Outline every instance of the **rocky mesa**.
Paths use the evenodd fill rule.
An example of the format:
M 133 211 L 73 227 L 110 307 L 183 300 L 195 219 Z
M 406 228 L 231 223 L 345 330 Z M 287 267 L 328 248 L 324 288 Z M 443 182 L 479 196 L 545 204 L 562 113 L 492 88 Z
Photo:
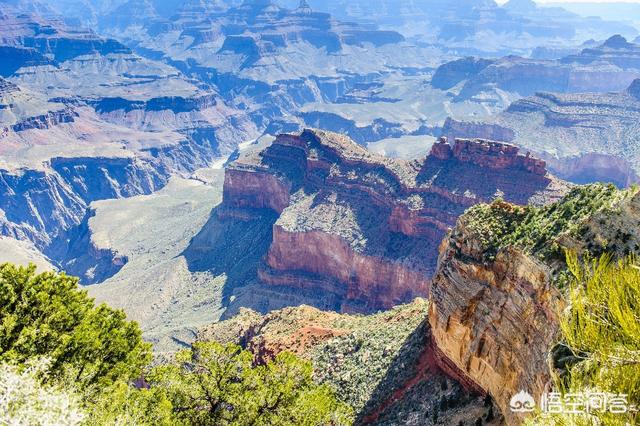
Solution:
M 606 181 L 625 187 L 639 180 L 640 164 L 637 146 L 638 134 L 637 122 L 640 111 L 640 80 L 635 80 L 624 91 L 609 93 L 541 93 L 513 102 L 507 109 L 496 116 L 479 122 L 447 120 L 443 128 L 443 134 L 452 137 L 482 137 L 508 142 L 529 150 L 547 161 L 549 169 L 553 174 L 567 180 L 578 183 Z
M 559 201 L 539 206 L 521 206 L 500 200 L 476 205 L 467 210 L 442 242 L 436 275 L 428 286 L 430 302 L 421 301 L 372 316 L 348 316 L 323 312 L 307 307 L 289 308 L 264 315 L 245 310 L 231 320 L 213 325 L 202 332 L 199 338 L 237 342 L 253 351 L 258 359 L 270 358 L 282 350 L 291 350 L 313 361 L 319 373 L 318 380 L 330 383 L 346 395 L 351 395 L 347 384 L 356 376 L 367 390 L 358 404 L 351 401 L 362 415 L 359 420 L 365 424 L 449 424 L 442 414 L 455 415 L 461 411 L 439 411 L 431 396 L 442 394 L 432 387 L 433 379 L 444 378 L 454 384 L 459 401 L 478 401 L 478 395 L 489 395 L 485 409 L 495 403 L 495 410 L 483 411 L 473 404 L 458 407 L 476 414 L 454 419 L 467 421 L 479 414 L 484 424 L 520 425 L 526 414 L 513 412 L 510 408 L 511 398 L 522 390 L 531 393 L 536 401 L 553 386 L 552 371 L 562 368 L 565 356 L 557 345 L 559 317 L 566 289 L 565 249 L 595 256 L 607 252 L 619 257 L 640 251 L 639 215 L 640 197 L 638 189 L 618 190 L 612 185 L 597 184 L 572 188 Z M 377 364 L 374 346 L 379 344 L 379 336 L 400 336 L 404 343 L 391 364 Z M 459 141 L 453 148 L 439 143 L 430 155 L 452 159 L 467 142 Z M 388 372 L 381 381 L 378 369 L 362 375 L 373 364 Z M 328 356 L 337 369 L 325 371 Z M 374 381 L 384 391 L 369 392 Z M 372 321 L 375 325 L 375 334 L 364 325 Z M 406 374 L 395 371 L 397 364 L 407 369 Z M 365 329 L 366 338 L 358 338 Z
M 521 154 L 517 148 L 507 144 L 476 140 L 456 140 L 452 146 L 444 139 L 435 145 L 428 156 L 418 161 L 394 160 L 373 154 L 344 136 L 318 130 L 306 130 L 299 135 L 281 135 L 267 148 L 241 157 L 226 169 L 223 204 L 214 212 L 216 222 L 251 220 L 267 211 L 274 215 L 271 240 L 259 263 L 256 274 L 260 287 L 282 293 L 307 294 L 306 303 L 315 303 L 325 309 L 353 312 L 373 312 L 428 295 L 429 282 L 436 269 L 438 247 L 442 239 L 464 211 L 473 205 L 500 197 L 518 204 L 545 204 L 561 197 L 567 191 L 567 185 L 547 174 L 543 161 Z M 192 245 L 206 257 L 208 248 L 206 226 Z

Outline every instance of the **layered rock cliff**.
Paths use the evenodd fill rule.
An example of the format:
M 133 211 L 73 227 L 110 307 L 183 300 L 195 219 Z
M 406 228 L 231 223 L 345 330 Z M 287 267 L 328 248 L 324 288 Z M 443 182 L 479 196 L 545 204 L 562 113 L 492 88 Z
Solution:
M 457 60 L 443 64 L 436 70 L 432 82 L 433 87 L 453 91 L 458 101 L 480 98 L 485 94 L 499 89 L 520 96 L 531 96 L 540 91 L 564 93 L 623 91 L 634 79 L 640 77 L 640 45 L 628 42 L 622 36 L 615 36 L 598 46 L 582 50 L 579 54 L 572 55 L 556 60 L 545 60 L 508 56 L 494 60 L 467 58 Z
M 526 415 L 510 410 L 511 398 L 522 390 L 531 393 L 538 402 L 543 392 L 551 391 L 552 373 L 559 360 L 553 348 L 558 339 L 558 324 L 566 283 L 564 250 L 568 249 L 593 255 L 609 252 L 619 257 L 640 251 L 640 235 L 636 226 L 640 218 L 640 195 L 637 189 L 621 191 L 609 184 L 573 188 L 558 201 L 540 206 L 520 206 L 500 200 L 473 206 L 457 220 L 457 225 L 442 242 L 436 275 L 428 286 L 430 300 L 428 322 L 415 329 L 425 337 L 397 358 L 413 372 L 403 381 L 385 384 L 387 398 L 377 399 L 372 394 L 360 420 L 374 423 L 388 419 L 389 410 L 430 401 L 429 392 L 419 394 L 424 379 L 442 374 L 468 392 L 490 396 L 497 406 L 493 414 L 503 413 L 506 424 L 519 425 Z M 209 330 L 208 338 L 237 341 L 253 350 L 258 358 L 272 356 L 282 350 L 293 350 L 304 356 L 314 347 L 330 346 L 334 352 L 348 331 L 330 326 L 336 318 L 336 314 L 307 314 L 304 307 L 302 314 L 294 309 L 296 321 L 281 320 L 282 313 L 273 313 L 265 317 L 244 311 L 237 319 L 215 325 Z M 516 149 L 501 144 L 459 141 L 452 147 L 445 143 L 436 144 L 430 156 L 441 161 L 469 161 L 494 171 L 514 168 L 528 171 L 530 179 L 543 175 L 542 162 L 518 155 L 507 156 Z M 237 217 L 254 214 L 263 209 L 283 209 L 280 218 L 292 207 L 292 200 L 285 207 L 287 185 L 277 187 L 288 179 L 280 175 L 262 195 L 270 193 L 279 201 L 269 206 L 265 198 L 245 193 L 234 199 L 234 206 L 227 205 L 228 213 Z M 291 238 L 288 243 L 298 251 L 296 268 L 308 267 L 303 260 L 323 251 L 323 246 L 316 245 L 313 251 Z M 236 172 L 255 173 L 255 163 L 245 159 L 232 167 Z M 334 291 L 327 284 L 328 280 L 318 280 L 303 285 L 316 285 L 325 298 Z M 285 136 L 290 145 L 311 136 L 324 137 L 321 133 L 308 130 L 306 136 Z M 287 284 L 295 289 L 298 271 L 276 271 L 292 279 Z M 274 237 L 264 268 L 268 266 L 277 237 Z M 250 325 L 240 326 L 236 323 L 249 314 Z M 343 254 L 339 245 L 330 248 L 337 258 Z M 317 322 L 313 326 L 305 322 L 310 316 Z M 377 328 L 384 331 L 385 323 L 377 323 Z M 355 153 L 350 151 L 350 161 L 356 161 Z M 360 162 L 368 155 L 361 151 Z M 432 421 L 423 419 L 425 425 Z
M 636 142 L 639 136 L 637 122 L 640 115 L 640 103 L 638 95 L 639 80 L 635 80 L 626 90 L 616 93 L 580 93 L 576 94 L 542 93 L 516 101 L 500 114 L 483 122 L 447 120 L 443 129 L 443 134 L 452 137 L 487 137 L 515 144 L 546 160 L 549 168 L 556 176 L 578 183 L 609 181 L 623 188 L 640 180 L 640 158 Z
M 442 243 L 438 271 L 430 288 L 431 303 L 429 317 L 434 343 L 444 356 L 441 360 L 454 366 L 453 377 L 472 382 L 492 396 L 511 426 L 520 424 L 524 414 L 512 412 L 509 405 L 512 397 L 524 389 L 539 402 L 542 393 L 550 390 L 554 359 L 552 348 L 558 338 L 558 316 L 562 307 L 563 293 L 564 250 L 568 249 L 583 253 L 587 251 L 594 255 L 606 252 L 621 255 L 638 252 L 638 235 L 636 223 L 640 217 L 638 206 L 640 199 L 637 190 L 622 192 L 611 186 L 596 185 L 572 190 L 563 200 L 543 208 L 519 207 L 502 202 L 474 207 L 460 218 L 456 227 Z
M 63 238 L 66 231 L 81 223 L 88 206 L 92 201 L 150 193 L 162 187 L 167 181 L 170 172 L 166 167 L 133 158 L 56 158 L 51 161 L 50 167 L 42 170 L 22 170 L 18 171 L 0 170 L 1 233 L 20 240 L 27 239 L 35 243 L 37 247 L 44 250 L 58 238 Z
M 274 291 L 316 294 L 325 308 L 347 311 L 371 312 L 427 295 L 429 281 L 435 270 L 438 245 L 457 217 L 472 205 L 498 197 L 522 204 L 530 202 L 541 204 L 557 199 L 566 192 L 566 185 L 547 175 L 544 162 L 519 153 L 516 147 L 495 142 L 456 140 L 452 147 L 444 140 L 435 145 L 430 155 L 420 161 L 393 160 L 372 154 L 344 136 L 317 130 L 307 130 L 299 135 L 281 135 L 266 149 L 243 157 L 231 164 L 226 171 L 223 204 L 215 213 L 222 219 L 248 220 L 266 210 L 278 215 L 272 229 L 272 240 L 256 274 L 261 285 Z M 206 257 L 206 244 L 201 255 Z
M 471 241 L 467 240 L 468 234 L 462 221 L 441 255 L 442 266 L 431 287 L 431 295 L 434 305 L 430 313 L 430 322 L 435 343 L 446 359 L 452 362 L 464 374 L 458 380 L 470 380 L 492 395 L 511 424 L 517 424 L 508 405 L 511 398 L 521 390 L 540 396 L 550 381 L 550 372 L 547 360 L 550 345 L 554 340 L 557 327 L 556 305 L 559 295 L 550 285 L 550 272 L 548 267 L 518 250 L 505 250 L 491 264 L 485 265 Z
M 149 194 L 163 187 L 174 173 L 185 176 L 234 152 L 240 144 L 259 135 L 248 114 L 228 106 L 214 90 L 186 77 L 170 65 L 140 57 L 118 42 L 100 37 L 91 31 L 71 27 L 55 17 L 44 18 L 33 11 L 24 12 L 2 2 L 0 6 L 0 52 L 3 58 L 0 71 L 0 107 L 0 234 L 21 240 L 29 240 L 59 266 L 91 283 L 104 279 L 120 268 L 125 261 L 107 250 L 102 251 L 92 247 L 86 220 L 91 214 L 90 205 L 93 201 Z

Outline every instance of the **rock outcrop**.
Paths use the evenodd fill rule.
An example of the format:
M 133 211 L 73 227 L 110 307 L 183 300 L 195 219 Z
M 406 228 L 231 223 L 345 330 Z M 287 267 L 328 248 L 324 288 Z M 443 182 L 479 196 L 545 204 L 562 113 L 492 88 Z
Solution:
M 430 287 L 430 308 L 429 319 L 434 343 L 444 356 L 440 360 L 455 367 L 449 374 L 462 382 L 470 381 L 492 396 L 510 425 L 520 425 L 525 415 L 509 409 L 511 398 L 522 390 L 534 396 L 536 402 L 552 387 L 551 374 L 555 361 L 552 349 L 557 340 L 559 317 L 563 304 L 561 271 L 566 270 L 563 249 L 596 255 L 607 252 L 619 257 L 638 252 L 640 236 L 637 231 L 640 197 L 637 190 L 619 191 L 612 186 L 593 185 L 574 189 L 561 201 L 540 209 L 532 208 L 524 209 L 502 202 L 495 202 L 490 206 L 475 207 L 460 218 L 456 227 L 442 243 L 438 271 Z
M 510 128 L 491 123 L 476 122 L 458 121 L 449 117 L 446 119 L 442 129 L 442 134 L 449 139 L 462 138 L 479 138 L 511 143 L 516 137 L 515 132 Z
M 468 57 L 446 63 L 438 67 L 432 78 L 431 83 L 433 87 L 444 90 L 447 90 L 452 88 L 461 82 L 466 80 L 471 77 L 476 75 L 493 63 L 494 61 L 481 58 Z
M 323 294 L 322 300 L 335 300 L 335 304 L 327 307 L 335 310 L 369 312 L 385 308 L 428 294 L 428 283 L 435 270 L 438 245 L 448 230 L 469 206 L 500 196 L 517 203 L 543 203 L 559 198 L 567 187 L 546 173 L 544 162 L 519 153 L 517 148 L 506 144 L 484 141 L 458 140 L 451 147 L 444 139 L 434 146 L 431 154 L 421 161 L 392 160 L 372 154 L 344 136 L 317 130 L 306 130 L 300 135 L 280 135 L 273 144 L 262 151 L 242 157 L 228 167 L 225 178 L 224 200 L 220 210 L 224 216 L 244 220 L 255 216 L 255 212 L 267 210 L 279 215 L 273 227 L 271 244 L 258 271 L 259 280 L 263 286 L 284 291 L 303 291 Z
M 627 91 L 632 96 L 636 99 L 640 101 L 640 79 L 635 79 L 629 87 Z
M 506 250 L 488 265 L 477 250 L 476 241 L 467 229 L 463 218 L 449 239 L 445 240 L 440 258 L 440 268 L 432 284 L 430 293 L 433 304 L 429 317 L 435 344 L 443 354 L 443 358 L 453 363 L 458 368 L 449 373 L 462 382 L 470 380 L 493 397 L 510 424 L 520 424 L 509 408 L 509 400 L 522 389 L 539 398 L 549 384 L 550 372 L 547 356 L 557 331 L 557 318 L 556 311 L 560 293 L 551 286 L 551 272 L 548 266 L 517 249 Z
M 434 363 L 438 353 L 430 344 L 430 335 L 426 318 L 429 303 L 418 298 L 410 304 L 396 307 L 389 311 L 368 316 L 355 316 L 322 311 L 306 306 L 282 309 L 264 315 L 245 309 L 234 318 L 203 328 L 198 336 L 198 340 L 236 343 L 251 351 L 258 362 L 263 362 L 283 351 L 291 351 L 313 363 L 316 381 L 327 384 L 337 391 L 338 397 L 350 404 L 357 415 L 356 424 L 398 424 L 414 426 L 473 424 L 479 422 L 485 425 L 502 425 L 502 419 L 496 408 L 486 401 L 482 395 L 465 388 L 445 375 Z
M 27 118 L 11 126 L 10 129 L 15 132 L 19 132 L 32 129 L 38 129 L 43 130 L 64 123 L 70 123 L 74 122 L 76 117 L 78 117 L 78 113 L 70 108 L 65 108 L 64 110 L 56 111 L 50 111 L 44 114 Z

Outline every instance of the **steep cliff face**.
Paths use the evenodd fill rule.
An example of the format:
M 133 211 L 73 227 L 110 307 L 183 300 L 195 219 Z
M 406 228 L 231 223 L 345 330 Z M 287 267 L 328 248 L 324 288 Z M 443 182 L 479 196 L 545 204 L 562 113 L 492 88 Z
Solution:
M 558 337 L 558 315 L 563 305 L 562 272 L 565 268 L 563 251 L 566 247 L 579 253 L 587 251 L 594 255 L 607 252 L 620 256 L 638 251 L 638 235 L 636 223 L 640 217 L 638 207 L 640 200 L 637 190 L 619 191 L 611 186 L 596 185 L 572 190 L 561 202 L 540 208 L 523 208 L 497 201 L 489 206 L 477 206 L 460 218 L 456 227 L 442 243 L 438 271 L 430 287 L 431 304 L 429 318 L 434 343 L 442 353 L 441 363 L 455 367 L 450 374 L 462 381 L 470 381 L 492 396 L 510 425 L 519 425 L 524 415 L 513 412 L 509 407 L 511 398 L 523 390 L 533 395 L 537 402 L 550 387 L 553 364 L 552 348 Z
M 2 234 L 20 240 L 28 239 L 34 242 L 38 247 L 43 248 L 53 240 L 60 230 L 65 229 L 74 223 L 78 223 L 83 214 L 84 203 L 56 173 L 33 171 L 24 171 L 20 173 L 14 173 L 3 170 L 0 174 L 0 190 Z
M 89 220 L 95 216 L 95 209 L 89 208 L 80 224 L 71 228 L 46 249 L 58 262 L 59 268 L 69 275 L 80 277 L 82 284 L 87 285 L 99 283 L 116 274 L 129 260 L 127 256 L 119 254 L 114 249 L 98 247 L 93 240 Z
M 264 286 L 284 292 L 301 291 L 323 295 L 324 301 L 335 300 L 335 305 L 325 307 L 338 310 L 368 312 L 390 307 L 428 293 L 428 283 L 435 270 L 438 245 L 448 229 L 454 225 L 457 217 L 474 204 L 500 196 L 517 203 L 544 203 L 559 197 L 567 190 L 565 185 L 546 174 L 544 162 L 521 154 L 514 146 L 486 141 L 457 140 L 452 147 L 444 140 L 434 146 L 431 154 L 421 161 L 392 160 L 372 154 L 344 136 L 316 130 L 306 130 L 300 135 L 282 135 L 268 148 L 241 158 L 229 166 L 226 175 L 222 211 L 238 219 L 254 218 L 257 212 L 268 210 L 279 215 L 273 227 L 271 244 L 258 271 L 259 282 Z
M 19 239 L 29 239 L 41 249 L 45 249 L 57 238 L 63 236 L 65 232 L 82 221 L 89 203 L 97 200 L 126 197 L 134 195 L 151 193 L 164 185 L 168 179 L 169 171 L 161 166 L 133 158 L 53 158 L 49 167 L 39 170 L 28 170 L 16 171 L 0 170 L 0 196 L 2 216 L 2 234 Z
M 74 121 L 74 119 L 79 115 L 69 107 L 61 111 L 50 111 L 44 114 L 38 116 L 30 117 L 22 121 L 11 126 L 11 130 L 18 132 L 33 129 L 47 129 L 62 123 L 69 123 Z
M 624 90 L 632 81 L 640 76 L 640 45 L 628 42 L 620 36 L 614 36 L 601 45 L 585 49 L 577 54 L 568 56 L 558 60 L 544 60 L 520 57 L 512 55 L 490 61 L 471 58 L 460 59 L 441 65 L 437 70 L 431 83 L 433 87 L 452 91 L 458 101 L 480 98 L 485 94 L 493 92 L 497 89 L 517 96 L 531 96 L 539 92 L 576 93 L 587 92 L 607 92 Z
M 486 264 L 479 253 L 462 220 L 449 240 L 444 242 L 443 251 L 440 258 L 441 266 L 431 286 L 431 298 L 434 304 L 429 316 L 434 342 L 445 357 L 438 362 L 451 361 L 458 369 L 449 373 L 461 381 L 470 380 L 493 397 L 511 424 L 518 424 L 508 405 L 511 398 L 522 389 L 538 397 L 542 394 L 550 379 L 550 370 L 547 360 L 549 348 L 557 330 L 556 304 L 560 294 L 550 286 L 550 268 L 519 250 L 509 250 L 502 253 L 493 262 Z

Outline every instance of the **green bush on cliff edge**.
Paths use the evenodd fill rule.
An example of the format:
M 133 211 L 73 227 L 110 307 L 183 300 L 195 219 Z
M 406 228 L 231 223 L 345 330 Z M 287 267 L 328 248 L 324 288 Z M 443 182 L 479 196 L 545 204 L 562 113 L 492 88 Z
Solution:
M 629 413 L 614 413 L 594 410 L 591 414 L 577 414 L 541 415 L 527 424 L 534 426 L 555 425 L 589 426 L 594 425 L 621 426 L 638 424 L 640 417 L 635 409 L 640 408 L 640 268 L 633 257 L 614 262 L 607 254 L 597 260 L 581 264 L 576 255 L 570 254 L 567 260 L 572 277 L 568 293 L 568 304 L 561 318 L 561 326 L 564 351 L 563 357 L 556 360 L 556 366 L 562 373 L 557 376 L 557 388 L 564 394 L 608 393 L 626 397 Z

